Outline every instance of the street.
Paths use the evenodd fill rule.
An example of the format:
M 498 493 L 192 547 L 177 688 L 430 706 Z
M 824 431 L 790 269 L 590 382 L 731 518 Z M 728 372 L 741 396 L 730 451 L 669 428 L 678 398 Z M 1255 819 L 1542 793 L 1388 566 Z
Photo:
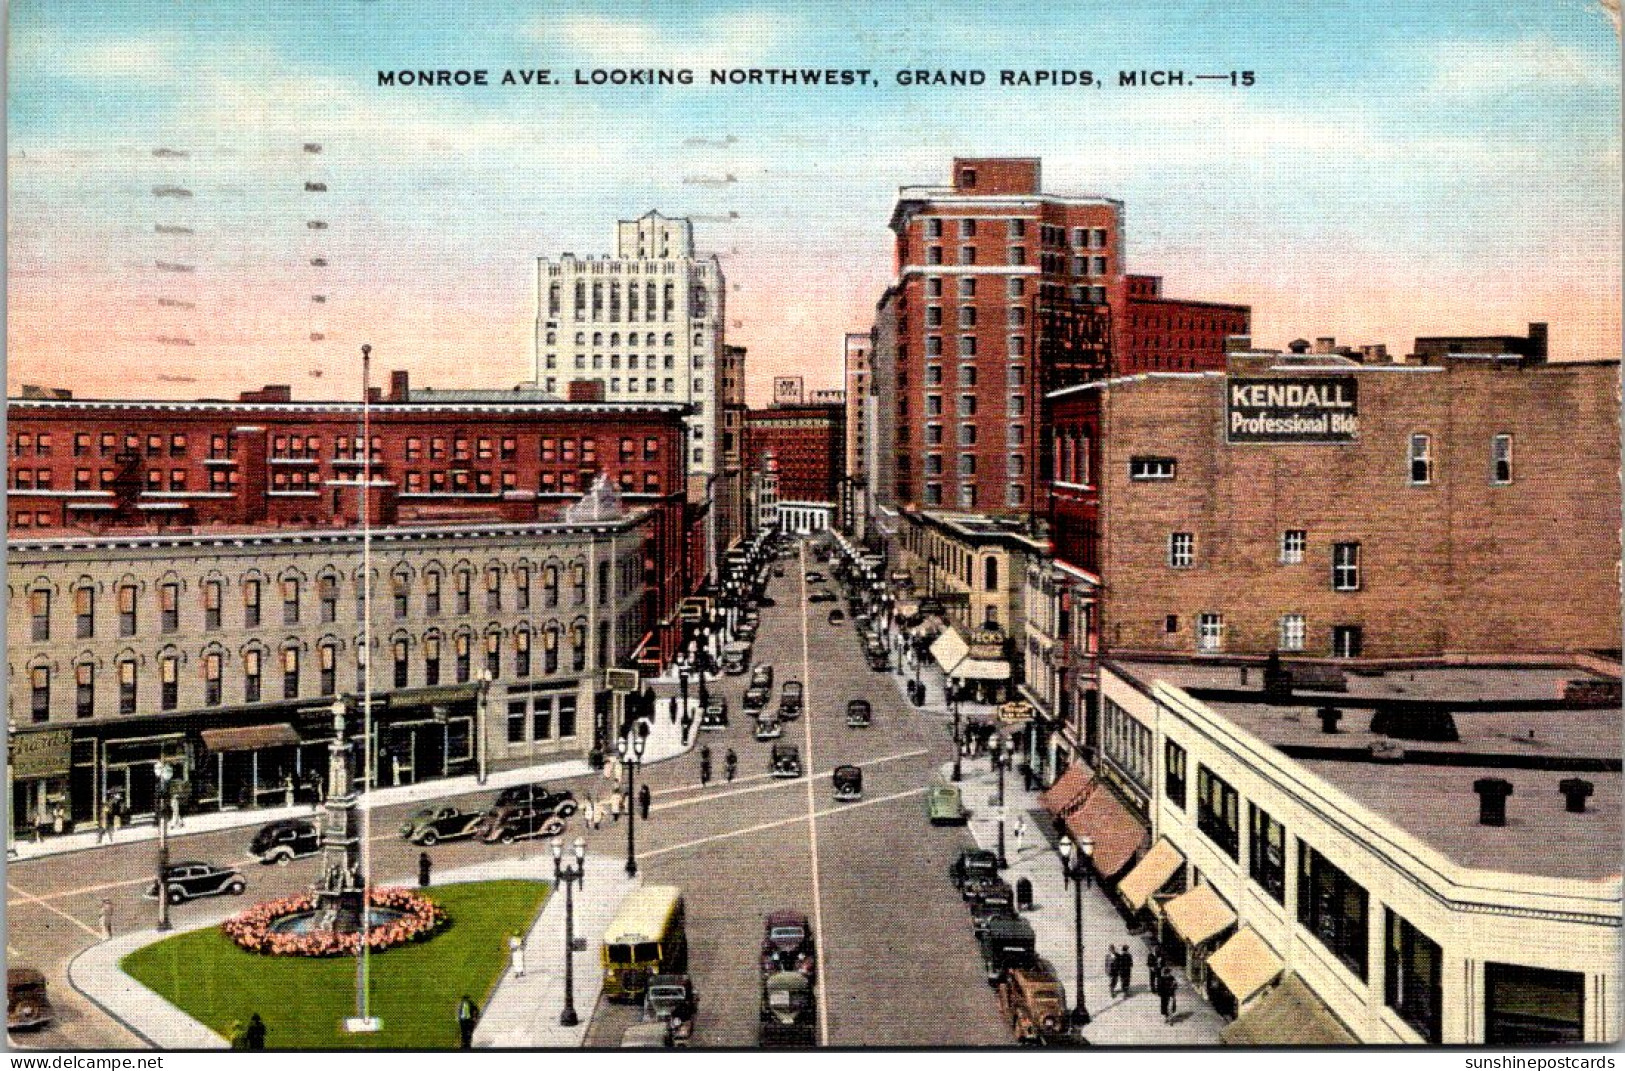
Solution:
M 808 604 L 803 572 L 818 566 L 804 548 L 767 590 L 778 605 L 764 608 L 752 662 L 776 667 L 775 700 L 784 681 L 799 679 L 806 685 L 804 716 L 785 725 L 784 742 L 799 744 L 807 777 L 780 781 L 768 777 L 770 744 L 756 742 L 741 699 L 749 676 L 712 678 L 707 686 L 727 696 L 731 723 L 726 731 L 700 732 L 695 753 L 646 768 L 653 815 L 636 829 L 640 875 L 648 883 L 678 885 L 686 896 L 691 973 L 701 1000 L 694 1042 L 708 1047 L 757 1044 L 762 920 L 772 910 L 796 910 L 809 916 L 819 945 L 819 1036 L 826 1045 L 994 1045 L 1011 1041 L 982 973 L 967 914 L 946 874 L 951 859 L 971 839 L 963 829 L 930 827 L 924 815 L 924 789 L 952 749 L 940 715 L 915 711 L 903 700 L 892 675 L 868 670 L 852 623 L 827 624 L 828 604 Z M 66 982 L 65 965 L 97 937 L 101 897 L 113 899 L 115 931 L 150 926 L 156 907 L 140 895 L 153 878 L 154 846 L 143 841 L 14 863 L 8 871 L 8 956 L 47 972 L 58 1023 L 17 1043 L 44 1048 L 135 1046 L 139 1041 L 76 994 Z M 241 904 L 304 890 L 313 879 L 313 860 L 267 868 L 246 857 L 251 828 L 173 836 L 171 859 L 239 863 L 251 886 Z M 372 811 L 373 872 L 378 882 L 409 882 L 420 850 L 397 837 L 399 824 L 422 802 Z M 490 846 L 466 841 L 437 845 L 431 852 L 438 870 L 503 856 L 548 853 L 545 841 Z M 590 857 L 625 858 L 626 832 L 617 822 L 586 830 L 578 815 L 565 837 L 585 836 Z M 638 1014 L 631 1006 L 605 1005 L 595 1011 L 587 1044 L 613 1047 Z M 848 762 L 864 769 L 863 801 L 835 803 L 830 771 Z M 875 714 L 867 730 L 845 727 L 846 702 L 866 698 Z M 603 778 L 595 775 L 557 782 L 581 797 L 606 795 Z M 700 786 L 698 745 L 711 747 L 715 778 Z M 184 927 L 192 911 L 219 909 L 219 902 L 173 908 L 175 924 Z M 464 807 L 485 807 L 492 791 L 446 797 Z M 739 755 L 734 782 L 722 778 L 727 749 Z M 597 970 L 595 955 L 578 958 L 578 969 Z

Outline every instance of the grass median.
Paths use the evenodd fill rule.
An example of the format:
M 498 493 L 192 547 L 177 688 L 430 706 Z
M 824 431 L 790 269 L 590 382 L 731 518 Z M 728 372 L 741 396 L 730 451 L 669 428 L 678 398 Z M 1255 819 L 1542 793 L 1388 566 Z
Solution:
M 430 940 L 371 955 L 371 1012 L 382 1019 L 383 1030 L 369 1035 L 344 1033 L 341 1020 L 355 1014 L 356 961 L 353 957 L 315 958 L 265 956 L 243 951 L 215 926 L 159 941 L 124 958 L 121 969 L 222 1036 L 228 1037 L 233 1023 L 245 1024 L 256 1011 L 266 1024 L 267 1049 L 358 1048 L 456 1049 L 460 1044 L 456 1010 L 465 993 L 482 1006 L 508 960 L 507 937 L 515 931 L 526 933 L 551 891 L 545 882 L 507 880 L 432 887 L 426 892 L 448 912 L 450 923 Z

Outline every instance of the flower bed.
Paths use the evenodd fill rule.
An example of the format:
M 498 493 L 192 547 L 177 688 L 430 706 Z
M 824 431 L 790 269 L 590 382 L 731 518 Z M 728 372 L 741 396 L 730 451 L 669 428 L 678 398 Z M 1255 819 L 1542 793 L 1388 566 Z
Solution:
M 286 917 L 318 910 L 315 896 L 300 894 L 258 904 L 226 920 L 220 927 L 227 936 L 242 949 L 267 955 L 321 957 L 357 954 L 361 938 L 361 933 L 336 933 L 324 930 L 302 933 L 279 933 L 270 931 L 273 924 Z M 396 887 L 376 887 L 369 890 L 369 906 L 401 912 L 400 917 L 369 927 L 367 931 L 368 949 L 376 951 L 427 939 L 449 919 L 446 911 L 432 900 L 412 890 Z

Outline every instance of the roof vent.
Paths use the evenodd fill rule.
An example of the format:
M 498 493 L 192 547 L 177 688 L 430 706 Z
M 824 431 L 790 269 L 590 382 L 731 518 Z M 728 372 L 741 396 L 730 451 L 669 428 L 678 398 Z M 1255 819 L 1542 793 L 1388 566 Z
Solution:
M 1571 813 L 1585 813 L 1587 809 L 1586 802 L 1587 798 L 1594 794 L 1594 784 L 1587 780 L 1576 778 L 1570 778 L 1559 782 L 1559 789 L 1565 798 L 1566 810 Z
M 1474 791 L 1479 795 L 1480 809 L 1479 820 L 1481 825 L 1503 827 L 1506 823 L 1506 799 L 1514 793 L 1513 785 L 1507 780 L 1500 778 L 1480 778 L 1473 783 Z
M 1370 752 L 1374 761 L 1383 762 L 1402 762 L 1406 754 L 1405 749 L 1399 744 L 1386 740 L 1371 743 Z
M 1316 711 L 1321 723 L 1321 731 L 1325 734 L 1335 734 L 1339 733 L 1338 724 L 1342 716 L 1342 712 L 1334 706 L 1323 706 Z

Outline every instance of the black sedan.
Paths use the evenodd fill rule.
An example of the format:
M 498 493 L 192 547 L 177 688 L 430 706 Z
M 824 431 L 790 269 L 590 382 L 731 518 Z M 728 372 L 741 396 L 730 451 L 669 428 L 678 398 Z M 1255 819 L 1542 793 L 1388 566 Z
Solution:
M 412 843 L 429 847 L 443 840 L 455 840 L 474 836 L 476 824 L 484 817 L 482 812 L 464 811 L 452 806 L 442 806 L 422 809 L 414 814 L 401 828 L 401 837 Z
M 164 872 L 164 883 L 170 904 L 178 904 L 191 899 L 225 894 L 240 895 L 246 890 L 247 882 L 238 870 L 198 861 L 187 861 L 170 865 Z M 154 881 L 144 895 L 149 899 L 157 899 L 159 885 Z

